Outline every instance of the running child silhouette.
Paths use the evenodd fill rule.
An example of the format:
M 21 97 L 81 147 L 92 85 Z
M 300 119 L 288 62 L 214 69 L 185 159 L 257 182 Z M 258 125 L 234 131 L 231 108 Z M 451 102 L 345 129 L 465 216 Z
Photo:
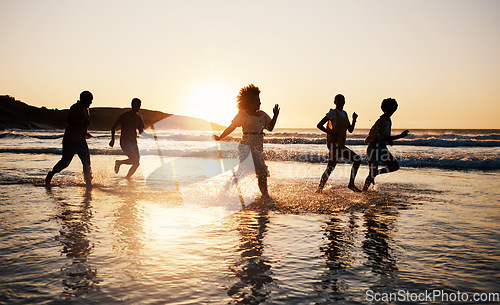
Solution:
M 345 146 L 346 138 L 346 131 L 353 133 L 358 115 L 354 112 L 352 118 L 352 125 L 350 122 L 347 114 L 343 109 L 345 102 L 345 97 L 341 94 L 337 94 L 334 99 L 335 109 L 331 109 L 317 125 L 317 128 L 321 130 L 327 134 L 327 145 L 329 152 L 329 157 L 327 167 L 322 176 L 318 187 L 317 192 L 321 193 L 330 175 L 333 171 L 339 159 L 343 158 L 353 162 L 348 188 L 356 192 L 361 192 L 355 185 L 354 181 L 361 162 L 361 157 Z M 324 123 L 328 123 L 326 129 Z
M 387 145 L 392 145 L 393 141 L 407 136 L 409 133 L 408 129 L 404 131 L 399 135 L 395 136 L 391 136 L 391 126 L 392 124 L 391 117 L 397 109 L 398 105 L 396 100 L 392 98 L 387 98 L 382 101 L 381 108 L 384 113 L 383 113 L 370 130 L 368 137 L 365 139 L 365 143 L 370 145 L 367 148 L 367 159 L 369 167 L 369 174 L 365 181 L 363 191 L 366 191 L 374 182 L 375 176 L 386 173 L 397 171 L 399 168 L 399 164 L 388 150 Z M 378 162 L 384 163 L 386 167 L 378 169 Z
M 273 118 L 271 119 L 268 114 L 260 109 L 260 89 L 254 85 L 250 84 L 240 90 L 237 99 L 237 106 L 239 111 L 230 124 L 223 132 L 220 136 L 214 135 L 215 140 L 218 141 L 224 138 L 232 132 L 238 127 L 242 126 L 243 134 L 242 139 L 238 147 L 240 162 L 244 160 L 249 153 L 251 153 L 255 167 L 255 171 L 257 175 L 259 188 L 263 197 L 269 197 L 267 185 L 268 170 L 264 160 L 263 151 L 263 139 L 264 135 L 263 130 L 266 129 L 270 131 L 274 129 L 280 109 L 277 103 L 273 109 Z

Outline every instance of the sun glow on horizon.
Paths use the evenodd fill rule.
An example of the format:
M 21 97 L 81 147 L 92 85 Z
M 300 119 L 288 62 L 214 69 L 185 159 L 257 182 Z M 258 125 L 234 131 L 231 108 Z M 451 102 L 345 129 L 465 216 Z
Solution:
M 184 108 L 179 115 L 184 115 L 199 118 L 225 126 L 228 126 L 233 118 L 237 114 L 236 101 L 237 91 L 219 82 L 212 81 L 200 85 L 193 90 L 191 92 L 183 104 L 184 104 Z

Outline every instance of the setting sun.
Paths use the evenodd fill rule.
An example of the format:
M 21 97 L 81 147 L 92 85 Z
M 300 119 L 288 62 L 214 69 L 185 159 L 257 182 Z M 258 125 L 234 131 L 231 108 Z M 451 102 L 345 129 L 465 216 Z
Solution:
M 188 96 L 184 104 L 184 108 L 180 115 L 196 117 L 225 126 L 229 125 L 232 119 L 237 114 L 236 101 L 237 91 L 221 83 L 215 82 L 207 82 L 195 88 Z

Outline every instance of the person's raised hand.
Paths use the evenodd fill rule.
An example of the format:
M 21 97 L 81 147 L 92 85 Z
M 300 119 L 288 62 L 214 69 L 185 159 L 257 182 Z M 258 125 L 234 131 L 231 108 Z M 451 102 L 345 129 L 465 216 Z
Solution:
M 275 104 L 274 108 L 273 109 L 273 113 L 275 117 L 278 116 L 280 109 L 278 104 Z

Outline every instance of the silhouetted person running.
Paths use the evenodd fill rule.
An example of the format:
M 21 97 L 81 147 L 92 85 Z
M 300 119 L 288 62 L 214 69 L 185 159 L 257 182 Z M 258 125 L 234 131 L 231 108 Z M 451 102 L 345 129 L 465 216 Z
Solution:
M 395 136 L 391 136 L 391 117 L 397 109 L 398 105 L 396 100 L 392 98 L 387 98 L 382 101 L 381 108 L 384 113 L 375 123 L 370 130 L 368 137 L 365 139 L 365 143 L 369 145 L 367 149 L 367 159 L 369 167 L 369 174 L 365 181 L 363 191 L 366 191 L 374 182 L 375 176 L 382 174 L 396 171 L 400 168 L 398 163 L 389 151 L 386 144 L 392 145 L 393 141 L 407 136 L 409 132 L 408 130 L 403 131 L 400 135 Z M 379 161 L 387 166 L 378 170 L 378 165 Z
M 327 144 L 329 152 L 329 159 L 327 165 L 327 167 L 322 176 L 317 190 L 318 194 L 322 191 L 330 175 L 333 171 L 339 159 L 343 158 L 353 162 L 348 188 L 356 192 L 361 192 L 355 185 L 355 178 L 361 162 L 361 157 L 345 146 L 346 138 L 346 131 L 353 133 L 358 115 L 353 112 L 353 121 L 351 125 L 347 114 L 343 109 L 345 102 L 345 97 L 341 94 L 337 94 L 334 99 L 335 109 L 331 109 L 317 125 L 317 128 L 321 130 L 327 134 Z M 326 129 L 324 123 L 328 123 Z
M 126 177 L 129 178 L 135 173 L 140 163 L 140 156 L 137 141 L 137 132 L 138 130 L 140 135 L 144 130 L 144 125 L 142 117 L 138 113 L 141 106 L 141 100 L 137 98 L 134 98 L 131 103 L 132 109 L 120 115 L 112 127 L 111 132 L 111 140 L 109 144 L 113 148 L 115 141 L 115 131 L 118 126 L 121 126 L 120 145 L 123 152 L 129 158 L 125 160 L 116 160 L 114 170 L 118 174 L 121 164 L 130 164 L 132 165 Z
M 273 130 L 280 110 L 277 103 L 273 109 L 273 118 L 271 119 L 268 114 L 260 109 L 260 89 L 254 85 L 250 84 L 240 90 L 237 99 L 238 114 L 232 120 L 231 125 L 226 128 L 220 136 L 214 135 L 215 140 L 219 141 L 234 131 L 237 127 L 241 126 L 243 131 L 242 139 L 238 148 L 239 154 L 240 162 L 244 160 L 249 153 L 252 155 L 255 171 L 257 175 L 259 188 L 263 197 L 269 197 L 267 185 L 268 168 L 265 163 L 263 153 L 263 145 L 264 129 L 271 131 Z
M 62 149 L 62 158 L 47 175 L 45 179 L 45 184 L 49 186 L 54 175 L 69 166 L 75 154 L 77 154 L 82 162 L 84 177 L 87 186 L 91 186 L 92 180 L 91 166 L 90 159 L 90 155 L 86 139 L 92 137 L 88 132 L 88 127 L 90 124 L 89 106 L 92 104 L 93 96 L 90 91 L 84 91 L 80 94 L 80 98 L 76 103 L 71 106 L 67 119 L 67 126 L 64 133 Z

